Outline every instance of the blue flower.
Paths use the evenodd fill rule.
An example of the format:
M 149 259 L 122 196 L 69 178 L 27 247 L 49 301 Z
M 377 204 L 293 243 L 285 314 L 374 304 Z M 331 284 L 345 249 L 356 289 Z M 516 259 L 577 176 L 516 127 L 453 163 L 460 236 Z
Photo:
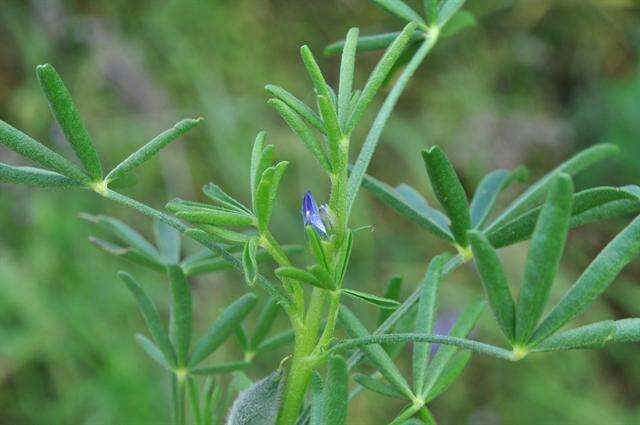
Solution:
M 302 202 L 302 213 L 304 226 L 312 226 L 321 237 L 326 238 L 328 237 L 327 232 L 327 227 L 323 219 L 320 211 L 310 191 L 307 191 Z

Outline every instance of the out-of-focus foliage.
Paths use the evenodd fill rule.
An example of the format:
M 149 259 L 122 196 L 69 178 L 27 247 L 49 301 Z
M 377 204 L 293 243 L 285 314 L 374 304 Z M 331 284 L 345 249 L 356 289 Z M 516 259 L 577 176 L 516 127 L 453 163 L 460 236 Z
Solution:
M 195 199 L 203 183 L 214 180 L 233 195 L 245 193 L 247 163 L 254 134 L 266 128 L 281 157 L 291 161 L 274 227 L 290 241 L 304 242 L 302 227 L 284 225 L 298 220 L 298 200 L 307 189 L 326 197 L 306 151 L 265 103 L 264 83 L 283 84 L 307 101 L 312 97 L 297 57 L 297 46 L 307 42 L 317 52 L 352 25 L 360 26 L 362 35 L 398 29 L 398 23 L 363 0 L 299 1 L 214 1 L 180 0 L 149 6 L 148 2 L 118 0 L 107 2 L 5 0 L 0 9 L 0 117 L 63 150 L 62 135 L 51 119 L 32 72 L 36 64 L 51 62 L 65 78 L 101 153 L 115 162 L 183 116 L 204 116 L 202 127 L 170 147 L 138 175 L 140 183 L 129 191 L 159 209 L 173 196 Z M 633 0 L 559 0 L 555 1 L 469 0 L 467 8 L 476 15 L 477 25 L 443 41 L 426 62 L 399 103 L 372 164 L 371 173 L 396 186 L 399 175 L 414 187 L 424 187 L 425 169 L 416 153 L 434 143 L 445 147 L 467 189 L 474 188 L 487 171 L 527 163 L 535 178 L 578 150 L 598 142 L 613 142 L 623 150 L 619 158 L 577 178 L 577 191 L 590 183 L 615 185 L 640 182 L 640 68 L 640 9 Z M 115 275 L 125 264 L 92 248 L 86 238 L 95 231 L 82 220 L 69 220 L 78 211 L 105 213 L 105 202 L 77 191 L 63 195 L 2 185 L 0 195 L 0 423 L 152 423 L 165 419 L 168 385 L 157 368 L 148 361 L 131 336 L 143 326 L 132 299 Z M 611 346 L 607 351 L 540 355 L 518 364 L 504 364 L 476 355 L 459 381 L 431 407 L 443 423 L 540 423 L 550 419 L 571 423 L 634 423 L 640 420 L 640 367 L 634 360 L 635 346 Z M 354 222 L 374 225 L 374 232 L 362 232 L 348 279 L 359 289 L 381 294 L 387 279 L 401 270 L 405 277 L 404 291 L 411 291 L 426 268 L 427 259 L 443 247 L 363 192 Z M 591 259 L 621 227 L 623 220 L 572 231 L 552 299 L 557 300 Z M 636 264 L 579 320 L 583 323 L 640 315 L 640 271 Z M 243 279 L 234 273 L 198 277 L 195 300 L 200 332 L 229 300 L 242 294 Z M 483 289 L 478 278 L 467 270 L 456 273 L 443 288 L 446 309 L 456 312 Z M 386 417 L 388 406 L 371 393 L 354 404 L 349 414 L 369 424 Z M 151 285 L 159 276 L 127 264 L 165 313 L 169 302 Z M 527 246 L 519 245 L 501 255 L 507 274 L 522 269 Z M 151 224 L 121 209 L 108 210 L 150 236 Z M 263 377 L 282 356 L 277 350 L 266 363 L 247 372 L 254 378 Z M 228 343 L 215 359 L 234 360 L 241 354 L 241 348 Z M 339 71 L 335 58 L 320 58 L 332 81 Z M 0 161 L 12 163 L 17 157 L 3 148 Z M 373 66 L 378 56 L 365 54 L 365 62 Z M 364 135 L 355 133 L 352 143 L 358 148 Z M 356 78 L 361 84 L 367 73 L 360 70 Z M 369 307 L 354 303 L 351 308 L 364 310 Z

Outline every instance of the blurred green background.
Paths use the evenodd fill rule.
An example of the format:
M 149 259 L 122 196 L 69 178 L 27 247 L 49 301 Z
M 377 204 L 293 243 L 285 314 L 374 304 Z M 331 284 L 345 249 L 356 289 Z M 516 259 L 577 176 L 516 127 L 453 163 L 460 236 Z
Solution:
M 33 72 L 37 63 L 52 62 L 68 84 L 109 168 L 149 139 L 183 117 L 204 116 L 204 124 L 173 145 L 139 173 L 139 184 L 126 192 L 160 209 L 171 197 L 200 198 L 200 186 L 212 180 L 240 199 L 247 199 L 249 153 L 255 132 L 266 128 L 279 158 L 291 160 L 280 196 L 273 232 L 286 244 L 304 241 L 298 213 L 300 196 L 309 188 L 322 200 L 328 186 L 302 146 L 266 104 L 265 83 L 276 83 L 309 100 L 311 87 L 298 57 L 298 46 L 307 43 L 318 56 L 326 44 L 342 37 L 350 26 L 360 26 L 362 35 L 399 29 L 402 25 L 364 0 L 91 1 L 1 1 L 0 12 L 0 117 L 62 152 L 71 153 L 50 117 Z M 433 200 L 418 151 L 435 143 L 445 147 L 469 193 L 489 170 L 526 164 L 535 178 L 582 148 L 598 142 L 615 142 L 623 151 L 619 158 L 590 170 L 576 180 L 578 186 L 640 183 L 640 8 L 634 0 L 468 0 L 467 8 L 476 15 L 479 24 L 439 43 L 408 88 L 384 134 L 370 173 L 392 184 L 409 182 Z M 120 218 L 150 236 L 150 221 L 82 191 L 43 191 L 0 185 L 0 424 L 120 424 L 163 423 L 168 417 L 168 380 L 135 344 L 133 335 L 145 326 L 130 295 L 114 274 L 123 268 L 138 276 L 165 312 L 168 294 L 161 277 L 97 251 L 86 240 L 96 230 L 76 216 L 79 212 L 104 213 Z M 476 355 L 458 383 L 433 404 L 434 414 L 445 424 L 640 424 L 640 346 L 628 345 L 590 351 L 535 356 L 513 365 Z M 362 192 L 352 225 L 373 224 L 376 231 L 358 236 L 346 285 L 380 294 L 388 278 L 397 273 L 405 275 L 407 295 L 424 272 L 429 258 L 446 247 Z M 629 220 L 625 218 L 572 231 L 553 296 L 558 298 L 609 239 Z M 640 316 L 640 262 L 634 262 L 580 321 L 581 325 L 598 319 Z M 223 273 L 194 280 L 198 323 L 201 328 L 212 320 L 222 306 L 246 290 L 240 275 Z M 468 265 L 448 278 L 442 294 L 443 310 L 457 311 L 482 290 Z M 393 417 L 401 405 L 367 392 L 350 407 L 350 424 L 377 424 Z M 516 291 L 526 253 L 526 243 L 502 252 Z M 274 369 L 287 350 L 259 360 L 248 374 L 256 380 Z M 483 317 L 477 338 L 501 343 L 488 311 Z M 357 64 L 357 80 L 363 82 L 379 54 L 362 54 Z M 233 360 L 241 350 L 231 340 L 215 358 Z M 335 57 L 320 60 L 331 82 L 339 69 Z M 372 329 L 375 315 L 369 306 L 353 306 Z M 1 149 L 0 162 L 23 163 L 11 152 Z M 367 123 L 363 123 L 353 140 L 359 149 Z

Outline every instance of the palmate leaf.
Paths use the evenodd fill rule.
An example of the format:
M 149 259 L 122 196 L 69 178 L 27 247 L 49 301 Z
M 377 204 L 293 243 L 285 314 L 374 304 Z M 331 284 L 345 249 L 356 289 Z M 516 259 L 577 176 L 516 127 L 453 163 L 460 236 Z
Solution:
M 513 181 L 524 181 L 528 176 L 528 170 L 524 167 L 519 167 L 514 170 L 499 169 L 487 174 L 481 181 L 476 189 L 470 206 L 471 228 L 477 228 L 481 227 L 489 214 L 497 199 L 498 195 L 510 185 Z
M 219 186 L 211 182 L 204 186 L 202 190 L 205 195 L 215 202 L 219 204 L 223 208 L 241 213 L 251 214 L 251 211 L 241 203 L 232 197 L 222 190 Z
M 368 375 L 358 373 L 353 376 L 354 380 L 361 385 L 369 390 L 385 396 L 403 400 L 406 400 L 406 397 L 394 388 L 388 384 L 372 377 Z
M 49 64 L 36 66 L 36 72 L 40 86 L 48 101 L 51 111 L 58 122 L 66 138 L 71 145 L 76 155 L 80 160 L 93 181 L 100 181 L 102 178 L 102 167 L 97 153 L 94 147 L 88 132 L 83 122 L 72 98 L 64 83 L 54 67 Z
M 565 324 L 582 312 L 589 305 L 609 286 L 621 271 L 640 251 L 640 216 L 638 216 L 609 243 L 598 255 L 538 327 L 533 334 L 528 345 L 534 347 L 553 334 Z
M 466 233 L 471 226 L 469 206 L 467 196 L 450 161 L 439 147 L 435 146 L 427 150 L 422 151 L 422 155 L 433 188 L 437 198 L 451 220 L 450 229 L 457 243 L 462 247 L 466 247 L 468 244 Z
M 236 328 L 255 306 L 257 298 L 254 294 L 249 293 L 241 297 L 225 308 L 216 320 L 208 329 L 205 334 L 197 343 L 193 351 L 189 361 L 189 366 L 194 367 L 216 350 L 234 331 Z
M 334 425 L 346 425 L 348 398 L 348 383 L 349 379 L 346 361 L 340 356 L 331 356 L 328 362 L 327 375 L 324 384 L 322 400 L 323 404 L 323 417 L 324 423 Z
M 198 118 L 196 119 L 185 119 L 175 124 L 172 128 L 161 133 L 128 157 L 119 164 L 109 173 L 105 179 L 108 182 L 116 180 L 131 172 L 138 167 L 159 153 L 166 146 L 199 124 L 204 118 Z
M 489 233 L 497 229 L 529 209 L 542 199 L 552 180 L 556 175 L 563 172 L 573 176 L 596 163 L 613 155 L 617 154 L 619 150 L 617 146 L 609 144 L 599 144 L 586 149 L 580 152 L 547 174 L 531 186 L 517 198 L 486 228 L 486 232 Z
M 626 186 L 624 187 L 598 187 L 584 190 L 575 194 L 573 198 L 573 205 L 569 222 L 569 228 L 575 228 L 593 222 L 607 219 L 626 214 L 640 212 L 640 195 L 638 186 Z M 510 245 L 530 238 L 532 234 L 542 207 L 540 206 L 526 212 L 495 230 L 486 234 L 494 247 L 498 248 Z
M 443 371 L 434 384 L 432 388 L 426 396 L 426 403 L 428 403 L 436 398 L 450 387 L 458 378 L 472 357 L 472 352 L 468 350 L 464 350 L 456 353 L 447 363 Z
M 160 349 L 150 340 L 141 334 L 136 334 L 135 338 L 137 342 L 145 352 L 150 357 L 155 361 L 161 366 L 167 370 L 173 372 L 174 367 L 168 363 L 164 355 Z
M 524 276 L 516 311 L 516 343 L 521 344 L 526 342 L 540 319 L 559 265 L 567 235 L 572 205 L 573 182 L 567 174 L 561 173 L 553 180 L 547 199 L 543 206 L 534 231 L 526 260 Z
M 31 167 L 18 167 L 0 163 L 0 183 L 21 184 L 29 186 L 48 188 L 57 187 L 61 188 L 72 187 L 81 187 L 82 183 L 52 171 Z
M 409 219 L 436 236 L 453 243 L 453 237 L 448 227 L 443 226 L 441 215 L 432 208 L 426 206 L 426 208 L 415 202 L 416 197 L 408 199 L 403 197 L 399 191 L 380 181 L 366 174 L 361 185 L 368 190 L 377 198 L 392 208 L 401 215 Z
M 40 164 L 44 167 L 85 185 L 90 183 L 90 178 L 77 166 L 62 156 L 41 144 L 26 134 L 20 131 L 0 119 L 0 143 L 17 153 Z
M 411 399 L 413 395 L 408 384 L 396 366 L 388 355 L 380 345 L 368 345 L 361 348 L 369 360 L 389 383 L 398 391 L 406 397 Z M 369 332 L 355 315 L 346 307 L 342 305 L 339 312 L 339 318 L 340 322 L 345 328 L 350 337 L 355 338 L 361 338 L 369 336 Z

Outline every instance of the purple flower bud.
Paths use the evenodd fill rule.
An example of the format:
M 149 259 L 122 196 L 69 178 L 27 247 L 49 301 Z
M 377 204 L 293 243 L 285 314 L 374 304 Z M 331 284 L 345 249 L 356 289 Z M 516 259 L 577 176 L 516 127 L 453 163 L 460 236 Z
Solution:
M 327 236 L 327 228 L 321 216 L 320 212 L 316 203 L 310 191 L 307 191 L 303 198 L 302 207 L 303 222 L 305 226 L 311 225 L 318 233 L 321 237 L 326 238 Z

